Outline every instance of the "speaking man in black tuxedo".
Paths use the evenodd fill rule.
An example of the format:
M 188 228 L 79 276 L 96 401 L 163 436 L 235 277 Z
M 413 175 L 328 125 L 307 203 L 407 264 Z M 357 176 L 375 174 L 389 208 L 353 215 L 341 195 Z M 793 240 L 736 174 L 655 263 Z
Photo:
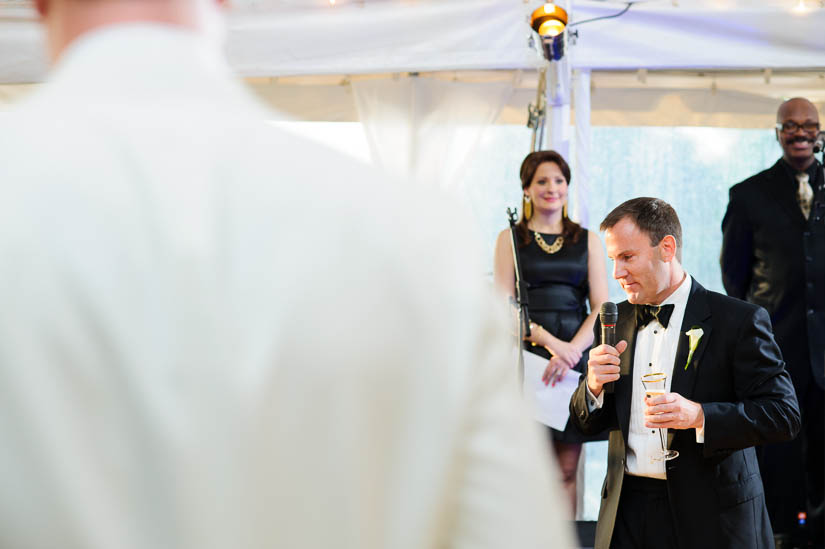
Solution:
M 800 415 L 792 383 L 772 334 L 769 316 L 762 308 L 705 289 L 681 268 L 682 234 L 678 216 L 671 206 L 656 198 L 634 198 L 615 208 L 602 223 L 608 256 L 614 261 L 613 275 L 629 298 L 618 305 L 617 346 L 601 345 L 590 351 L 587 372 L 571 400 L 571 417 L 585 433 L 610 429 L 607 472 L 596 531 L 596 549 L 653 548 L 752 549 L 773 547 L 773 536 L 767 514 L 754 445 L 793 439 L 799 429 Z M 656 372 L 667 374 L 665 394 L 646 399 L 641 375 Z M 667 447 L 680 453 L 675 459 L 654 461 L 662 454 L 660 429 L 667 429 Z
M 784 155 L 771 167 L 732 187 L 727 211 L 722 223 L 723 239 L 721 258 L 722 280 L 728 294 L 764 307 L 770 314 L 776 337 L 796 390 L 802 416 L 800 436 L 793 441 L 763 447 L 760 464 L 764 481 L 767 507 L 779 549 L 783 548 L 794 531 L 798 512 L 807 510 L 809 522 L 808 536 L 818 548 L 824 546 L 823 501 L 825 494 L 825 428 L 823 424 L 825 376 L 825 178 L 822 166 L 814 156 L 813 145 L 820 128 L 818 112 L 811 102 L 803 98 L 793 98 L 781 104 L 777 113 L 776 136 Z

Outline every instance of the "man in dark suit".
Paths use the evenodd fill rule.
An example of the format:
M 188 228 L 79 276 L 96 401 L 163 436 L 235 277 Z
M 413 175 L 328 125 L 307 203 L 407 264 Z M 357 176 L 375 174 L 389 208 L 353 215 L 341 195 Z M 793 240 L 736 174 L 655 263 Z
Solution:
M 778 110 L 776 135 L 784 154 L 772 167 L 732 187 L 727 211 L 722 223 L 723 241 L 721 260 L 723 283 L 728 294 L 764 307 L 770 314 L 776 337 L 795 387 L 802 414 L 802 429 L 797 440 L 763 447 L 761 463 L 768 511 L 781 548 L 794 530 L 799 512 L 807 512 L 809 524 L 807 537 L 819 547 L 823 547 L 823 494 L 825 490 L 823 440 L 825 436 L 823 397 L 825 379 L 825 179 L 821 165 L 814 157 L 813 144 L 820 127 L 817 109 L 807 99 L 795 98 L 783 103 Z
M 653 548 L 752 549 L 773 547 L 773 537 L 764 502 L 763 489 L 753 445 L 792 439 L 799 429 L 800 418 L 794 390 L 771 331 L 769 317 L 763 308 L 704 289 L 681 267 L 681 227 L 675 210 L 662 200 L 639 197 L 619 205 L 602 222 L 608 256 L 614 261 L 614 274 L 629 298 L 618 305 L 617 346 L 599 345 L 590 351 L 588 370 L 571 400 L 571 417 L 586 434 L 610 428 L 607 472 L 596 533 L 596 549 Z M 664 394 L 646 399 L 642 375 L 662 372 L 668 379 Z M 664 442 L 679 454 L 675 459 L 662 460 Z

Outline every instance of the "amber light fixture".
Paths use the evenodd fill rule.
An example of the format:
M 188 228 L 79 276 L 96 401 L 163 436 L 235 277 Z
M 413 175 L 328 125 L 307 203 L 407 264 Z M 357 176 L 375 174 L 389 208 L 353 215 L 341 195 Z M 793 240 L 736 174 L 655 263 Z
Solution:
M 552 3 L 548 3 L 534 10 L 531 16 L 530 21 L 532 29 L 540 36 L 545 56 L 550 61 L 558 61 L 564 56 L 564 32 L 568 22 L 568 13 L 562 8 Z

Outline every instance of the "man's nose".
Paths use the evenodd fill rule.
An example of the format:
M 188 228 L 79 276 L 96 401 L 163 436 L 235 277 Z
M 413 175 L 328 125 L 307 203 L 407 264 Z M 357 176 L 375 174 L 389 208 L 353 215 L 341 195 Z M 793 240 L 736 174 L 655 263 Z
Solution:
M 626 273 L 625 274 L 625 269 L 618 263 L 620 262 L 615 262 L 613 266 L 613 278 L 617 280 L 624 277 Z

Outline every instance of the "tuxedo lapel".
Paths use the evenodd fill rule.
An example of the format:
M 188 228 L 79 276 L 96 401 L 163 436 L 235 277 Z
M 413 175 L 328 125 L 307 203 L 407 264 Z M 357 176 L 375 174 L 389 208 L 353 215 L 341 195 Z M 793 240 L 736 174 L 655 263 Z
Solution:
M 620 420 L 620 426 L 626 442 L 628 439 L 628 435 L 633 384 L 634 359 L 637 327 L 635 306 L 627 302 L 623 302 L 618 304 L 619 314 L 617 325 L 617 341 L 625 340 L 628 344 L 626 349 L 620 356 L 621 378 L 615 382 L 615 393 L 617 416 Z
M 712 328 L 710 309 L 707 299 L 707 292 L 697 281 L 693 280 L 681 328 L 673 371 L 673 377 L 671 385 L 671 392 L 678 393 L 684 397 L 690 399 L 693 392 L 698 370 L 701 366 L 702 358 L 711 334 Z M 696 327 L 704 331 L 689 364 L 687 364 L 689 353 L 689 339 L 686 332 Z
M 712 327 L 710 310 L 707 299 L 707 292 L 697 281 L 693 279 L 680 332 L 672 376 L 670 392 L 677 393 L 690 400 L 693 392 L 702 358 L 711 334 Z M 689 349 L 689 338 L 686 332 L 697 327 L 704 332 L 688 365 Z M 667 447 L 670 448 L 676 431 L 670 429 L 667 435 Z

